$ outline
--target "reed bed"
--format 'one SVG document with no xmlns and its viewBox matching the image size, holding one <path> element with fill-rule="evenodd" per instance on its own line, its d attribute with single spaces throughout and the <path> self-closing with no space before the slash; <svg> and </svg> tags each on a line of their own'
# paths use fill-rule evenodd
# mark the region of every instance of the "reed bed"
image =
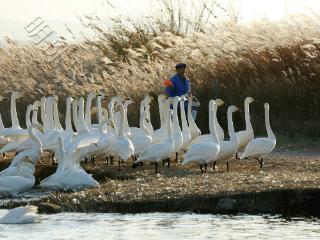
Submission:
<svg viewBox="0 0 320 240">
<path fill-rule="evenodd" d="M 320 113 L 319 109 L 320 93 L 320 49 L 319 16 L 310 18 L 299 16 L 275 23 L 264 21 L 247 26 L 231 22 L 219 23 L 211 32 L 193 31 L 183 35 L 165 28 L 158 28 L 141 25 L 114 24 L 112 29 L 95 24 L 87 25 L 97 33 L 98 38 L 90 39 L 74 44 L 66 44 L 51 49 L 66 50 L 67 54 L 62 54 L 57 61 L 52 62 L 46 53 L 48 46 L 20 46 L 8 38 L 4 47 L 0 49 L 0 84 L 2 95 L 8 97 L 12 91 L 20 91 L 26 96 L 25 101 L 17 103 L 20 120 L 24 119 L 26 104 L 45 95 L 56 94 L 62 99 L 67 96 L 83 96 L 90 91 L 104 91 L 110 96 L 118 94 L 140 101 L 146 93 L 155 96 L 164 92 L 163 81 L 173 74 L 175 64 L 182 61 L 188 64 L 187 72 L 192 84 L 192 91 L 202 104 L 198 116 L 197 123 L 204 133 L 208 131 L 208 119 L 207 102 L 213 98 L 222 98 L 228 105 L 233 104 L 242 107 L 245 96 L 252 96 L 258 101 L 252 105 L 252 122 L 258 135 L 265 134 L 263 102 L 268 101 L 271 105 L 271 123 L 276 134 L 288 137 L 303 137 L 319 139 L 320 133 Z M 9 124 L 9 103 L 0 103 L 2 116 L 5 124 Z M 138 124 L 138 103 L 135 108 L 130 109 L 130 124 Z M 235 115 L 235 123 L 237 130 L 244 127 L 243 115 Z M 152 121 L 158 126 L 157 102 L 152 105 Z M 219 118 L 226 128 L 226 108 L 219 110 Z M 64 103 L 60 105 L 63 114 Z"/>
</svg>

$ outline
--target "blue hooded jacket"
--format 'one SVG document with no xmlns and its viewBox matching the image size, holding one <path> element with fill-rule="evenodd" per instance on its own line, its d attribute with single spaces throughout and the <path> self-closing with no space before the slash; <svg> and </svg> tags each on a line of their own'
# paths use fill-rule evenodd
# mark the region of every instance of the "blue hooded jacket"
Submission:
<svg viewBox="0 0 320 240">
<path fill-rule="evenodd" d="M 173 85 L 173 87 L 167 87 L 166 90 L 167 94 L 168 92 L 169 97 L 181 96 L 190 92 L 190 81 L 188 78 L 182 79 L 181 78 L 178 74 L 177 74 L 170 78 Z"/>
</svg>

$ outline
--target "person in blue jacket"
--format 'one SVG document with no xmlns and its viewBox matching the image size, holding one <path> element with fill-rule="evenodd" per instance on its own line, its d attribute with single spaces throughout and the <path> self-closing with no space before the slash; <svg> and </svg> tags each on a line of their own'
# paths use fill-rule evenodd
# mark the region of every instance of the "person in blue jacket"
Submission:
<svg viewBox="0 0 320 240">
<path fill-rule="evenodd" d="M 190 91 L 191 91 L 190 86 L 190 81 L 185 75 L 186 64 L 184 63 L 180 63 L 176 65 L 176 72 L 177 72 L 174 76 L 170 78 L 172 84 L 173 85 L 166 88 L 166 91 L 169 96 L 169 97 L 173 97 L 177 96 L 181 97 L 183 95 L 189 95 Z"/>
</svg>

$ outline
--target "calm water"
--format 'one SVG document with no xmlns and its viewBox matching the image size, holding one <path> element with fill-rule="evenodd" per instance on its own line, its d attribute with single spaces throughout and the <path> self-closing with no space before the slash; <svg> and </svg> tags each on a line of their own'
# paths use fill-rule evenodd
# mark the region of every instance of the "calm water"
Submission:
<svg viewBox="0 0 320 240">
<path fill-rule="evenodd" d="M 187 213 L 165 214 L 161 213 L 143 214 L 88 214 L 65 213 L 53 215 L 41 215 L 42 221 L 36 224 L 18 225 L 0 225 L 0 239 L 40 239 L 52 240 L 55 239 L 124 239 L 164 239 L 184 240 L 189 239 L 261 239 L 320 239 L 320 219 L 296 219 L 286 220 L 282 218 L 274 216 L 262 216 L 240 215 L 234 216 L 202 215 Z M 6 210 L 0 210 L 0 217 L 4 214 Z"/>
</svg>

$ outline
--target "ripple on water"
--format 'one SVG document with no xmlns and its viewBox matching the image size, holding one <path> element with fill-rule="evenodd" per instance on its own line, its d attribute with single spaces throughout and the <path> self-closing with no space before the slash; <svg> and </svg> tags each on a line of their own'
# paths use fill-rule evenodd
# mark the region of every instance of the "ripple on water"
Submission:
<svg viewBox="0 0 320 240">
<path fill-rule="evenodd" d="M 183 239 L 235 239 L 239 240 L 244 239 L 320 239 L 320 219 L 307 219 L 299 218 L 285 219 L 277 216 L 263 215 L 259 216 L 255 215 L 234 215 L 236 216 L 183 213 L 161 213 L 139 214 L 92 214 L 70 213 L 62 213 L 54 215 L 41 215 L 41 222 L 36 224 L 18 225 L 0 225 L 0 239 L 21 239 L 25 238 L 27 233 L 28 239 L 45 239 L 50 240 L 83 238 L 84 239 L 128 239 L 132 240 L 137 239 L 172 239 L 176 240 Z M 4 214 L 6 210 L 0 210 L 0 217 Z"/>
</svg>

